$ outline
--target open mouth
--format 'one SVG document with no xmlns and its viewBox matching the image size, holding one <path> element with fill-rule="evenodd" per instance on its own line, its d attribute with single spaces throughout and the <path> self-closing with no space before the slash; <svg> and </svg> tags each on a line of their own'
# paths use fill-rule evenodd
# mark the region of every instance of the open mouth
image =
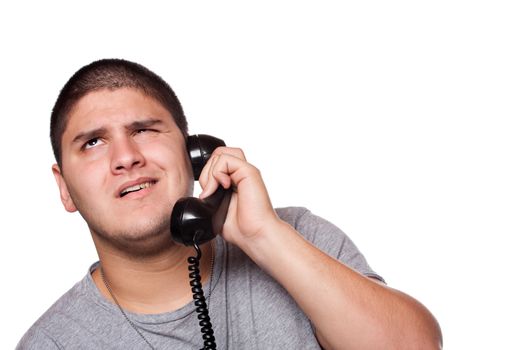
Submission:
<svg viewBox="0 0 525 350">
<path fill-rule="evenodd" d="M 154 185 L 157 181 L 148 181 L 143 183 L 127 187 L 120 192 L 120 198 L 121 198 L 129 194 L 130 193 L 137 192 L 150 187 Z"/>
</svg>

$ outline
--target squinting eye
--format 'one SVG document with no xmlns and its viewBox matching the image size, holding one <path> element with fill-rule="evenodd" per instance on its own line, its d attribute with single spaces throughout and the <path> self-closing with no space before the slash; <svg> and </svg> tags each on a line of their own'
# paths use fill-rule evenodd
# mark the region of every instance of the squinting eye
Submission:
<svg viewBox="0 0 525 350">
<path fill-rule="evenodd" d="M 135 131 L 135 135 L 147 135 L 149 138 L 149 136 L 154 134 L 158 132 L 158 130 L 154 129 L 146 128 L 144 129 L 138 129 Z"/>
</svg>

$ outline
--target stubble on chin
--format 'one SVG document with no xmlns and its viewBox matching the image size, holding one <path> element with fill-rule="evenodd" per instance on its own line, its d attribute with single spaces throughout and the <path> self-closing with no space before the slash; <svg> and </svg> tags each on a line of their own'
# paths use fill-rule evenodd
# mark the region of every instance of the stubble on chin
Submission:
<svg viewBox="0 0 525 350">
<path fill-rule="evenodd" d="M 162 218 L 164 219 L 151 220 L 134 225 L 122 225 L 110 233 L 96 225 L 88 225 L 97 249 L 102 248 L 105 250 L 110 250 L 120 255 L 124 255 L 132 259 L 144 259 L 160 255 L 165 251 L 169 249 L 173 244 L 170 233 L 170 218 Z"/>
</svg>

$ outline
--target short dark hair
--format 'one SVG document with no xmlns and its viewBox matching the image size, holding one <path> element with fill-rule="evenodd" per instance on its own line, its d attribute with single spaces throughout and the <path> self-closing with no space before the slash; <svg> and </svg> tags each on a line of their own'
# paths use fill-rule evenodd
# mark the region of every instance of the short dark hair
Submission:
<svg viewBox="0 0 525 350">
<path fill-rule="evenodd" d="M 51 142 L 55 158 L 59 166 L 61 166 L 61 140 L 69 119 L 69 114 L 77 102 L 88 93 L 103 89 L 115 90 L 121 88 L 133 88 L 156 100 L 170 112 L 176 124 L 186 139 L 188 132 L 187 121 L 180 103 L 172 88 L 159 76 L 140 64 L 121 59 L 101 59 L 93 62 L 79 69 L 68 81 L 61 90 L 53 108 L 51 116 L 50 131 Z"/>
</svg>

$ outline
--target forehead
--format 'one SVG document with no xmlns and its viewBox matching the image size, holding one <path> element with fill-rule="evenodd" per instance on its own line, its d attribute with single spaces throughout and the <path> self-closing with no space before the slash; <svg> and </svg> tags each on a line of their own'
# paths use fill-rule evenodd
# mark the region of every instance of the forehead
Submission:
<svg viewBox="0 0 525 350">
<path fill-rule="evenodd" d="M 171 114 L 155 99 L 150 97 L 136 89 L 128 88 L 122 88 L 114 90 L 104 89 L 91 92 L 82 97 L 73 107 L 68 116 L 68 122 L 65 130 L 65 134 L 70 129 L 77 127 L 85 127 L 102 126 L 98 124 L 115 124 L 128 122 L 132 119 L 149 117 L 164 118 L 172 120 Z"/>
</svg>

